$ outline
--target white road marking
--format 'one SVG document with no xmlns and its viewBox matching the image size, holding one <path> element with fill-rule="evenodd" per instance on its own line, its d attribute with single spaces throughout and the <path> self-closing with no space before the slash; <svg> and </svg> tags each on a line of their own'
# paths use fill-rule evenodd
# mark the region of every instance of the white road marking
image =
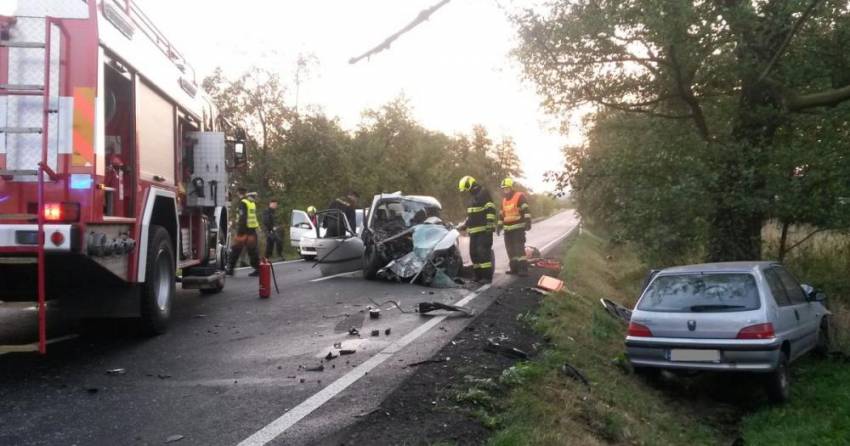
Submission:
<svg viewBox="0 0 850 446">
<path fill-rule="evenodd" d="M 434 327 L 441 323 L 448 315 L 434 317 L 384 349 L 306 400 L 301 403 L 246 439 L 240 442 L 238 446 L 259 446 L 264 445 L 274 440 L 295 424 L 354 383 L 372 370 Z M 460 306 L 465 305 L 490 288 L 489 284 L 481 287 L 454 304 Z"/>
<path fill-rule="evenodd" d="M 310 282 L 318 282 L 327 280 L 340 277 L 352 277 L 357 274 L 361 274 L 361 270 L 355 270 L 357 271 L 353 271 L 341 273 L 329 276 L 319 278 L 311 280 Z"/>
<path fill-rule="evenodd" d="M 274 262 L 273 265 L 287 264 L 304 262 L 306 260 L 302 259 L 297 259 L 295 260 L 294 260 Z M 240 271 L 250 269 L 252 268 L 249 266 L 247 267 L 240 267 L 235 269 L 236 271 Z"/>
</svg>

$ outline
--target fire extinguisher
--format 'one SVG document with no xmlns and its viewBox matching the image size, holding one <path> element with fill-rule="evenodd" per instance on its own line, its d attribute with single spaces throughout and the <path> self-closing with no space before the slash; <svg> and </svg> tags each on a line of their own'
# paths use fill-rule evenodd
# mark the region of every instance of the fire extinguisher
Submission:
<svg viewBox="0 0 850 446">
<path fill-rule="evenodd" d="M 259 298 L 269 298 L 271 293 L 271 283 L 273 280 L 276 292 L 279 295 L 279 290 L 277 284 L 272 263 L 266 258 L 261 258 L 259 265 Z"/>
</svg>

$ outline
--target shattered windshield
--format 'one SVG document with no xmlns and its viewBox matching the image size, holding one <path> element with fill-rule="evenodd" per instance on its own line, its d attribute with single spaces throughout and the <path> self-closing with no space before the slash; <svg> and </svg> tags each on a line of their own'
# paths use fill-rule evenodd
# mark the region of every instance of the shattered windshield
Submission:
<svg viewBox="0 0 850 446">
<path fill-rule="evenodd" d="M 645 293 L 638 306 L 639 310 L 669 312 L 708 312 L 745 311 L 759 308 L 759 296 L 755 281 L 751 274 L 695 274 L 662 276 L 653 281 Z"/>
<path fill-rule="evenodd" d="M 385 201 L 381 202 L 376 208 L 372 223 L 372 227 L 383 227 L 391 224 L 405 228 L 409 228 L 415 225 L 423 223 L 428 217 L 439 217 L 441 209 L 433 204 L 409 199 L 398 199 L 400 200 Z"/>
</svg>

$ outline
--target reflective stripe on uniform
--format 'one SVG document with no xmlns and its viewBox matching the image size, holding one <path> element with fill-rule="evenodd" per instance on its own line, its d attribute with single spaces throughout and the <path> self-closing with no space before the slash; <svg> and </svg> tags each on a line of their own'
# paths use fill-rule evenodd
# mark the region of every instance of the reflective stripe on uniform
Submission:
<svg viewBox="0 0 850 446">
<path fill-rule="evenodd" d="M 520 224 L 508 225 L 504 226 L 504 231 L 512 231 L 526 228 L 526 224 L 524 223 L 518 223 Z"/>
<path fill-rule="evenodd" d="M 488 225 L 489 226 L 483 226 L 468 228 L 467 231 L 470 234 L 475 234 L 484 232 L 494 229 Z"/>
<path fill-rule="evenodd" d="M 484 269 L 493 268 L 493 263 L 491 262 L 484 262 L 486 263 L 477 264 L 473 264 L 473 268 L 476 269 Z"/>
<path fill-rule="evenodd" d="M 527 257 L 526 256 L 522 256 L 520 257 L 514 257 L 510 259 L 513 261 L 527 261 Z"/>
</svg>

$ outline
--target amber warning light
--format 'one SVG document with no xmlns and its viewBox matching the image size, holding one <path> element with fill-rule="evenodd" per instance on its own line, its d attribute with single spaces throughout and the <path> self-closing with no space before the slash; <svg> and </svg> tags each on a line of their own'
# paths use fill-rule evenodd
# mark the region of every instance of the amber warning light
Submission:
<svg viewBox="0 0 850 446">
<path fill-rule="evenodd" d="M 45 220 L 51 222 L 74 222 L 79 220 L 80 212 L 80 205 L 77 203 L 46 203 L 43 210 L 43 215 Z"/>
</svg>

